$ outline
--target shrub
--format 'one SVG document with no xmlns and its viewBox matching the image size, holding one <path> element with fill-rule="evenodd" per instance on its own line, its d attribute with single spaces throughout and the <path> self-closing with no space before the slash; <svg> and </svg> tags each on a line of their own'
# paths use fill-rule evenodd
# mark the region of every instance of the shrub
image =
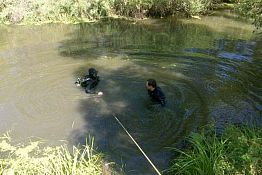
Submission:
<svg viewBox="0 0 262 175">
<path fill-rule="evenodd" d="M 250 18 L 254 20 L 254 25 L 259 28 L 260 27 L 262 26 L 262 0 L 239 0 L 239 2 L 237 6 L 236 7 L 236 11 L 240 14 L 246 17 Z"/>
<path fill-rule="evenodd" d="M 23 0 L 19 1 L 13 0 L 0 0 L 0 22 L 11 23 L 32 22 L 36 23 L 51 22 L 72 22 L 92 20 L 97 19 L 103 16 L 106 16 L 110 14 L 111 6 L 110 1 L 102 0 L 61 0 L 57 1 L 47 0 Z"/>
<path fill-rule="evenodd" d="M 49 0 L 23 0 L 19 1 L 15 0 L 0 0 L 0 22 L 9 23 L 34 23 L 57 22 L 74 22 L 91 20 L 95 20 L 105 16 L 109 16 L 113 14 L 130 17 L 142 18 L 145 16 L 159 17 L 172 15 L 178 12 L 186 13 L 189 16 L 205 13 L 210 9 L 216 0 L 61 0 L 57 1 Z"/>
</svg>

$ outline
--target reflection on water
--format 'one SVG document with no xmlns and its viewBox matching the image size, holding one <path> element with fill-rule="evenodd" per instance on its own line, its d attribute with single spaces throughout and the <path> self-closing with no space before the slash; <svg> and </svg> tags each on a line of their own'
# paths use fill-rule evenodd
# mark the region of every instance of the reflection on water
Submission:
<svg viewBox="0 0 262 175">
<path fill-rule="evenodd" d="M 223 39 L 219 39 L 217 42 L 217 50 L 210 49 L 206 49 L 196 48 L 185 49 L 185 51 L 195 53 L 201 53 L 203 54 L 215 56 L 220 58 L 236 60 L 243 61 L 251 61 L 253 53 L 253 48 L 254 50 L 256 42 L 252 42 L 237 40 L 238 41 L 233 40 L 233 41 Z"/>
<path fill-rule="evenodd" d="M 108 159 L 117 162 L 124 169 L 127 174 L 154 174 L 153 170 L 148 163 L 112 116 L 115 113 L 121 121 L 161 171 L 167 167 L 169 159 L 171 155 L 167 147 L 180 145 L 186 135 L 215 120 L 218 133 L 222 133 L 224 123 L 251 124 L 257 123 L 261 127 L 262 96 L 261 57 L 262 39 L 252 34 L 251 26 L 227 33 L 228 25 L 222 30 L 215 30 L 207 25 L 168 19 L 165 20 L 149 20 L 135 24 L 121 20 L 107 20 L 92 24 L 66 25 L 51 25 L 31 27 L 7 27 L 0 29 L 0 89 L 0 112 L 1 118 L 0 129 L 1 133 L 11 128 L 16 141 L 29 136 L 38 136 L 46 139 L 51 143 L 58 144 L 55 140 L 67 140 L 71 144 L 85 143 L 85 138 L 89 135 L 94 136 L 97 147 L 108 155 Z M 101 80 L 96 90 L 104 92 L 104 96 L 88 95 L 82 90 L 74 86 L 75 79 L 85 73 L 90 66 L 98 69 Z M 167 96 L 168 104 L 166 109 L 152 106 L 145 90 L 145 81 L 149 78 L 155 78 Z"/>
</svg>

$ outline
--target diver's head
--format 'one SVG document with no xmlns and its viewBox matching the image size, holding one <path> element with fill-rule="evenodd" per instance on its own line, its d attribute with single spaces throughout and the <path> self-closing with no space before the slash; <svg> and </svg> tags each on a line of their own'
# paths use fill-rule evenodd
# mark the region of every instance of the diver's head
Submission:
<svg viewBox="0 0 262 175">
<path fill-rule="evenodd" d="M 146 83 L 146 86 L 147 90 L 152 91 L 150 92 L 154 91 L 157 85 L 156 82 L 156 80 L 152 79 L 148 79 Z"/>
<path fill-rule="evenodd" d="M 89 76 L 92 78 L 96 78 L 97 76 L 97 72 L 94 68 L 90 68 L 89 71 Z"/>
</svg>

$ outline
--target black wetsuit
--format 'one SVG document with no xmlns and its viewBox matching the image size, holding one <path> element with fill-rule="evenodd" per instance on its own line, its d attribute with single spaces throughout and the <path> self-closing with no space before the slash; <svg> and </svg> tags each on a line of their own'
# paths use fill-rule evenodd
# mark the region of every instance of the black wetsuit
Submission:
<svg viewBox="0 0 262 175">
<path fill-rule="evenodd" d="M 166 101 L 165 96 L 163 92 L 160 87 L 157 87 L 153 90 L 155 91 L 149 91 L 148 89 L 148 93 L 149 95 L 152 99 L 153 100 L 158 103 L 162 105 L 160 106 L 164 106 L 166 105 Z"/>
<path fill-rule="evenodd" d="M 99 76 L 93 77 L 89 75 L 87 75 L 81 79 L 81 86 L 85 88 L 85 92 L 88 93 L 92 93 L 92 89 L 95 88 L 95 87 L 98 83 L 100 80 L 99 81 Z"/>
</svg>

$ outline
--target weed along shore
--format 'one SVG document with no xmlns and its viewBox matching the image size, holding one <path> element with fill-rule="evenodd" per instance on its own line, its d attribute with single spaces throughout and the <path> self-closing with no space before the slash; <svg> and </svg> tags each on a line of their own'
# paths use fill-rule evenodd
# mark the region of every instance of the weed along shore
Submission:
<svg viewBox="0 0 262 175">
<path fill-rule="evenodd" d="M 70 148 L 65 145 L 57 146 L 43 146 L 41 141 L 31 141 L 27 143 L 22 143 L 16 144 L 12 143 L 12 139 L 10 138 L 9 134 L 5 134 L 0 137 L 0 156 L 1 154 L 0 163 L 0 173 L 4 175 L 12 175 L 17 174 L 21 175 L 42 174 L 86 174 L 101 175 L 103 171 L 103 158 L 102 154 L 96 153 L 93 148 L 93 144 L 77 147 Z"/>
<path fill-rule="evenodd" d="M 251 174 L 253 175 L 260 174 L 262 170 L 261 166 L 262 136 L 262 129 L 256 128 L 250 128 L 246 126 L 241 127 L 231 126 L 226 127 L 225 131 L 222 136 L 217 137 L 216 133 L 212 127 L 205 128 L 201 133 L 193 133 L 187 138 L 188 144 L 188 148 L 181 150 L 174 148 L 169 148 L 176 152 L 176 158 L 173 159 L 169 168 L 162 171 L 162 174 L 219 174 Z M 12 144 L 12 140 L 8 134 L 0 136 L 0 152 L 1 156 L 0 161 L 0 174 L 17 174 L 21 175 L 28 174 L 90 174 L 94 175 L 107 174 L 118 174 L 109 166 L 115 163 L 105 163 L 103 160 L 103 155 L 96 152 L 93 148 L 93 142 L 87 145 L 70 149 L 65 145 L 52 147 L 52 146 L 43 147 L 41 141 L 31 141 L 25 144 Z"/>
<path fill-rule="evenodd" d="M 261 164 L 262 92 L 261 86 L 262 78 L 262 47 L 261 18 L 262 0 L 58 0 L 0 0 L 0 174 L 7 175 L 151 175 L 159 174 L 166 175 L 253 175 L 262 174 Z"/>
</svg>

